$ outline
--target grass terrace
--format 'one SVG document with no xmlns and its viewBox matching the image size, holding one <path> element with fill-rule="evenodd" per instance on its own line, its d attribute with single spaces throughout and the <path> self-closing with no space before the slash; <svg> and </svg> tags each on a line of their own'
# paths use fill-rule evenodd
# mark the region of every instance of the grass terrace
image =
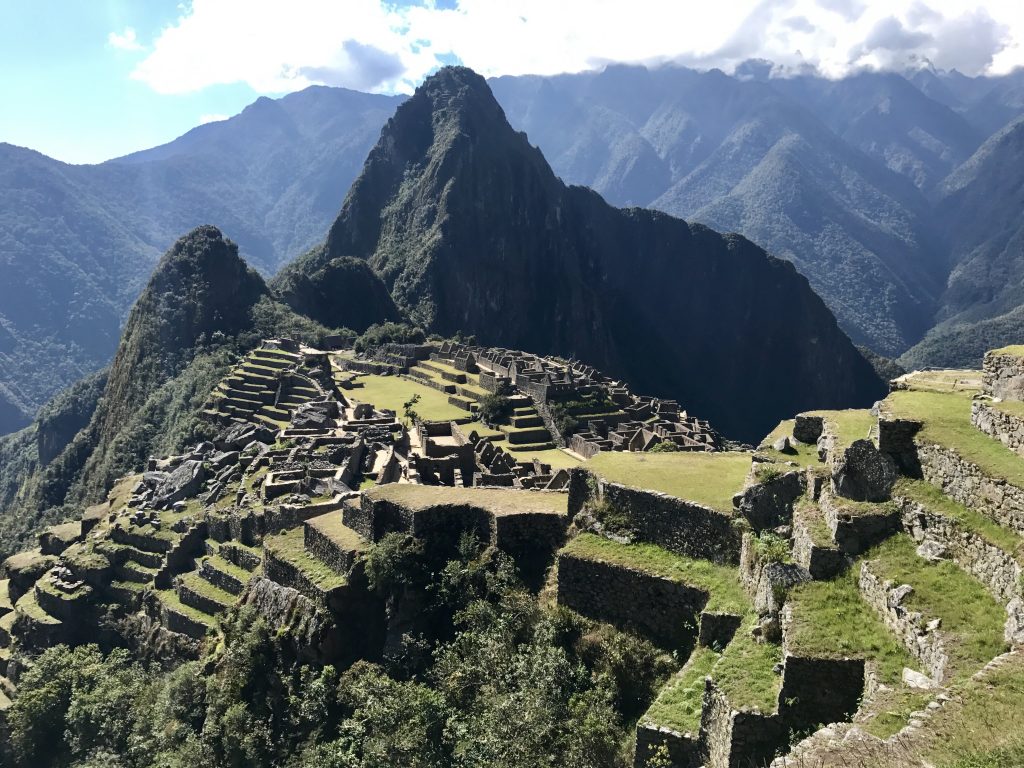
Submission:
<svg viewBox="0 0 1024 768">
<path fill-rule="evenodd" d="M 841 451 L 857 440 L 870 438 L 877 425 L 877 418 L 867 410 L 861 409 L 850 409 L 846 410 L 829 410 L 809 411 L 806 415 L 822 417 L 826 423 L 832 426 L 825 429 L 836 435 L 837 439 L 836 447 Z"/>
<path fill-rule="evenodd" d="M 514 457 L 519 461 L 531 461 L 535 459 L 552 467 L 552 471 L 556 472 L 560 469 L 569 469 L 580 466 L 583 462 L 572 455 L 560 449 L 556 448 L 550 449 L 518 453 Z"/>
<path fill-rule="evenodd" d="M 485 509 L 498 516 L 528 512 L 537 512 L 566 515 L 568 496 L 561 493 L 549 493 L 512 489 L 464 488 L 391 483 L 370 488 L 365 495 L 373 500 L 386 500 L 414 511 L 419 511 L 442 505 L 465 505 Z"/>
<path fill-rule="evenodd" d="M 781 462 L 791 461 L 806 467 L 816 467 L 825 465 L 819 459 L 816 445 L 796 442 L 791 442 L 796 453 L 785 453 L 772 449 L 772 444 L 781 437 L 788 437 L 792 440 L 794 420 L 790 419 L 781 422 L 762 442 L 758 449 L 758 453 L 762 454 Z"/>
<path fill-rule="evenodd" d="M 727 646 L 712 672 L 712 676 L 734 708 L 756 709 L 767 715 L 777 710 L 782 677 L 774 672 L 774 667 L 782 661 L 782 646 L 769 643 L 758 643 L 750 634 L 757 622 L 756 614 L 750 614 L 737 631 L 733 641 Z"/>
<path fill-rule="evenodd" d="M 787 596 L 792 619 L 786 628 L 786 646 L 795 655 L 825 658 L 861 658 L 874 663 L 880 682 L 892 689 L 878 696 L 865 727 L 875 735 L 884 738 L 900 729 L 906 722 L 910 712 L 922 707 L 930 697 L 928 693 L 909 689 L 902 684 L 902 671 L 905 666 L 916 670 L 920 665 L 888 629 L 877 614 L 861 599 L 855 567 L 831 581 L 812 581 L 795 586 Z"/>
<path fill-rule="evenodd" d="M 969 675 L 1006 649 L 1003 633 L 1006 617 L 1004 609 L 981 584 L 949 561 L 930 562 L 918 556 L 913 540 L 907 534 L 897 534 L 864 555 L 878 577 L 900 584 L 910 584 L 914 589 L 903 604 L 910 610 L 920 611 L 926 619 L 941 618 L 941 629 L 951 637 L 949 652 L 951 679 L 955 681 Z"/>
<path fill-rule="evenodd" d="M 180 599 L 174 589 L 153 590 L 159 601 L 175 612 L 183 614 L 208 627 L 212 627 L 215 622 L 215 618 L 191 606 L 184 604 Z"/>
<path fill-rule="evenodd" d="M 362 384 L 362 388 L 351 392 L 352 397 L 362 402 L 371 403 L 378 410 L 386 409 L 393 411 L 402 419 L 404 404 L 415 395 L 420 395 L 420 400 L 414 408 L 422 420 L 434 421 L 460 420 L 468 417 L 468 412 L 449 403 L 448 395 L 416 382 L 396 376 L 384 376 L 373 374 L 359 375 L 355 381 Z"/>
<path fill-rule="evenodd" d="M 306 521 L 316 530 L 344 549 L 356 551 L 365 551 L 369 545 L 359 534 L 344 524 L 341 511 L 334 511 L 319 516 Z"/>
<path fill-rule="evenodd" d="M 733 513 L 732 496 L 741 490 L 751 463 L 751 454 L 735 452 L 720 452 L 716 453 L 690 452 L 663 453 L 601 452 L 582 465 L 608 481 L 637 488 L 660 491 L 678 498 L 702 504 L 728 514 Z"/>
<path fill-rule="evenodd" d="M 283 533 L 264 537 L 264 548 L 277 558 L 293 565 L 303 573 L 312 583 L 325 592 L 344 586 L 347 582 L 346 577 L 335 572 L 324 563 L 307 552 L 304 545 L 304 529 L 301 525 Z"/>
<path fill-rule="evenodd" d="M 992 350 L 990 354 L 997 355 L 1013 356 L 1020 357 L 1024 357 L 1024 345 L 1010 345 Z"/>
<path fill-rule="evenodd" d="M 943 393 L 966 392 L 973 393 L 981 389 L 981 371 L 955 369 L 946 370 L 918 371 L 907 374 L 897 379 L 911 390 Z"/>
<path fill-rule="evenodd" d="M 945 394 L 922 391 L 898 391 L 890 394 L 885 401 L 885 407 L 894 417 L 919 421 L 924 425 L 916 437 L 919 442 L 938 444 L 954 450 L 963 459 L 977 465 L 986 475 L 1004 479 L 1017 486 L 1024 487 L 1024 460 L 1018 455 L 987 435 L 979 431 L 971 422 L 971 392 Z"/>
<path fill-rule="evenodd" d="M 990 407 L 1003 412 L 1009 415 L 1020 419 L 1024 419 L 1024 402 L 1013 400 L 1001 400 L 1003 401 L 989 403 Z"/>
<path fill-rule="evenodd" d="M 929 510 L 952 519 L 959 523 L 966 529 L 982 537 L 998 548 L 1015 556 L 1018 561 L 1024 562 L 1024 538 L 1012 530 L 999 525 L 983 515 L 949 498 L 938 488 L 924 481 L 901 478 L 894 489 L 893 495 L 904 497 L 919 503 Z"/>
<path fill-rule="evenodd" d="M 709 648 L 696 647 L 681 671 L 670 680 L 661 690 L 642 720 L 657 726 L 666 727 L 682 733 L 697 734 L 700 728 L 703 696 L 706 678 L 722 655 Z"/>
<path fill-rule="evenodd" d="M 598 561 L 635 569 L 709 592 L 709 601 L 705 607 L 706 611 L 746 614 L 750 608 L 750 602 L 738 579 L 738 572 L 735 566 L 721 566 L 706 560 L 684 557 L 650 544 L 622 544 L 591 533 L 581 533 L 561 549 L 563 553 L 589 560 Z"/>
</svg>

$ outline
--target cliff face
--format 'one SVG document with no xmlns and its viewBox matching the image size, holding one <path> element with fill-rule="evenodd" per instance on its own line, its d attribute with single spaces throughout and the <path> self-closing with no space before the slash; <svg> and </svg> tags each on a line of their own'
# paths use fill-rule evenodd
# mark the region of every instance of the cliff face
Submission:
<svg viewBox="0 0 1024 768">
<path fill-rule="evenodd" d="M 329 234 L 323 254 L 302 266 L 310 277 L 329 260 L 351 255 L 366 260 L 385 282 L 399 308 L 434 332 L 474 334 L 484 343 L 579 357 L 655 394 L 675 397 L 732 436 L 755 440 L 783 417 L 808 408 L 866 404 L 883 393 L 882 383 L 840 329 L 828 309 L 789 263 L 773 258 L 739 235 L 726 235 L 650 210 L 612 208 L 590 189 L 564 186 L 525 136 L 512 130 L 483 78 L 464 68 L 447 68 L 426 81 L 386 125 Z"/>
</svg>

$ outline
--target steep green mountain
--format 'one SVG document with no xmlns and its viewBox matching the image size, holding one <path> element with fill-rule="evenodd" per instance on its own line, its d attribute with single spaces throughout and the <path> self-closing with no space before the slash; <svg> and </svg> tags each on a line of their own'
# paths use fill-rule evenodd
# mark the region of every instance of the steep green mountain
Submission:
<svg viewBox="0 0 1024 768">
<path fill-rule="evenodd" d="M 204 435 L 211 427 L 199 420 L 198 411 L 213 387 L 240 354 L 265 337 L 294 334 L 314 340 L 328 332 L 322 326 L 299 317 L 272 299 L 262 278 L 239 257 L 237 245 L 224 237 L 218 229 L 206 224 L 185 235 L 162 257 L 148 284 L 131 310 L 110 370 L 84 380 L 46 405 L 28 428 L 0 439 L 0 539 L 7 548 L 44 522 L 58 519 L 103 495 L 117 477 L 142 465 L 148 456 L 169 452 Z"/>
<path fill-rule="evenodd" d="M 614 203 L 650 205 L 672 214 L 745 235 L 775 255 L 794 261 L 854 339 L 886 354 L 898 354 L 929 329 L 947 266 L 942 246 L 935 237 L 928 203 L 914 184 L 916 168 L 941 177 L 975 148 L 970 127 L 950 109 L 927 98 L 902 78 L 855 78 L 836 84 L 817 78 L 729 77 L 719 71 L 699 72 L 682 68 L 609 67 L 602 72 L 551 78 L 499 78 L 493 85 L 514 126 L 526 129 L 565 180 L 592 186 Z M 912 136 L 937 133 L 956 147 L 946 152 L 912 140 Z M 897 163 L 893 147 L 900 147 L 906 158 Z"/>
<path fill-rule="evenodd" d="M 231 231 L 256 269 L 268 274 L 321 239 L 381 127 L 400 99 L 330 88 L 314 88 L 277 100 L 262 98 L 232 119 L 198 127 L 169 144 L 99 165 L 71 166 L 22 148 L 0 144 L 0 321 L 0 435 L 27 424 L 40 405 L 65 386 L 110 362 L 128 310 L 145 284 L 160 254 L 180 233 L 211 220 Z"/>
<path fill-rule="evenodd" d="M 1023 330 L 1020 310 L 1024 302 L 1024 118 L 1020 118 L 986 141 L 970 159 L 946 178 L 941 187 L 938 208 L 956 265 L 949 277 L 938 317 L 940 322 L 923 341 L 905 354 L 905 361 L 912 364 L 978 365 L 985 350 L 1018 341 Z"/>
<path fill-rule="evenodd" d="M 447 68 L 426 81 L 387 124 L 330 231 L 324 252 L 311 252 L 286 270 L 310 275 L 309 289 L 318 289 L 314 276 L 331 259 L 353 256 L 366 260 L 388 287 L 398 307 L 428 329 L 446 335 L 468 332 L 484 343 L 575 356 L 625 378 L 640 389 L 675 398 L 728 433 L 748 439 L 766 431 L 784 414 L 808 408 L 812 402 L 839 405 L 868 402 L 881 391 L 880 381 L 792 265 L 769 256 L 741 236 L 726 236 L 652 210 L 612 208 L 590 189 L 564 186 L 526 137 L 512 129 L 484 80 L 465 68 Z M 754 394 L 750 381 L 772 382 Z"/>
</svg>

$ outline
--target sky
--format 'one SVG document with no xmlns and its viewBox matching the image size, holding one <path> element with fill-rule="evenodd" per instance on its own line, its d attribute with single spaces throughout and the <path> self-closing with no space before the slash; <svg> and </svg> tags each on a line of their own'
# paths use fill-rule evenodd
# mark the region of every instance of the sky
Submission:
<svg viewBox="0 0 1024 768">
<path fill-rule="evenodd" d="M 903 70 L 927 66 L 974 75 L 999 75 L 1024 65 L 1024 0 L 571 0 L 189 0 L 0 0 L 0 141 L 26 146 L 72 164 L 97 162 L 172 140 L 196 125 L 236 114 L 260 95 L 279 96 L 317 83 L 383 93 L 407 93 L 443 64 L 462 63 L 487 76 L 575 72 L 600 68 L 611 62 L 718 67 L 728 72 L 748 58 L 775 61 L 775 76 L 811 71 L 835 78 L 863 68 Z"/>
</svg>

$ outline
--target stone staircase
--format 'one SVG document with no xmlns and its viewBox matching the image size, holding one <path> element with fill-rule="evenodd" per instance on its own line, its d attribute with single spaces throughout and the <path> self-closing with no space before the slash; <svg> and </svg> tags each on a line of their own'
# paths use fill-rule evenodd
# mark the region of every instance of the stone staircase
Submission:
<svg viewBox="0 0 1024 768">
<path fill-rule="evenodd" d="M 551 449 L 555 447 L 551 434 L 530 398 L 522 395 L 516 395 L 510 398 L 513 406 L 513 412 L 507 425 L 499 425 L 498 429 L 504 433 L 508 444 L 506 449 L 514 453 L 534 452 Z"/>
</svg>

